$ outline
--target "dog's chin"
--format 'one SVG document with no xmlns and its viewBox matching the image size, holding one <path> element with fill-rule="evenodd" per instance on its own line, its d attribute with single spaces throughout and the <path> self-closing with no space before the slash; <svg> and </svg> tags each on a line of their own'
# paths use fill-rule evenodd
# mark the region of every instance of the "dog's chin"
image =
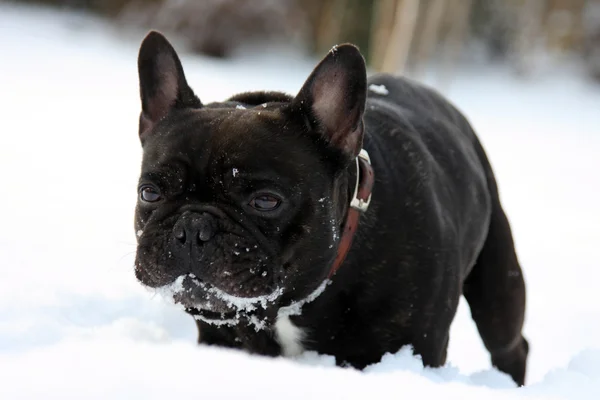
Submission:
<svg viewBox="0 0 600 400">
<path fill-rule="evenodd" d="M 225 320 L 238 319 L 242 316 L 267 311 L 276 304 L 283 291 L 279 289 L 271 290 L 267 294 L 253 297 L 241 297 L 230 294 L 213 285 L 200 281 L 192 274 L 179 276 L 173 283 L 157 289 L 162 295 L 183 306 L 187 311 L 203 320 Z"/>
<path fill-rule="evenodd" d="M 187 291 L 176 292 L 172 293 L 172 300 L 177 304 L 181 305 L 187 309 L 185 310 L 196 310 L 208 318 L 213 319 L 221 318 L 227 315 L 236 313 L 235 309 L 224 301 L 210 294 L 202 289 L 198 288 Z"/>
<path fill-rule="evenodd" d="M 240 316 L 238 312 L 233 311 L 227 312 L 216 312 L 203 309 L 193 308 L 186 308 L 186 312 L 190 314 L 195 317 L 195 319 L 207 322 L 232 321 L 239 321 Z"/>
</svg>

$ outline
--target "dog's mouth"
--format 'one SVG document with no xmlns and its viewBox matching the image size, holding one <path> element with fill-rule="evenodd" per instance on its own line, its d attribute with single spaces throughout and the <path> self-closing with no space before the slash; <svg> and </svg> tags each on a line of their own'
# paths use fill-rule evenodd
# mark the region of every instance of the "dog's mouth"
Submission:
<svg viewBox="0 0 600 400">
<path fill-rule="evenodd" d="M 186 306 L 186 311 L 197 319 L 205 321 L 235 321 L 239 315 L 235 311 L 225 312 L 217 312 L 203 309 L 193 308 L 187 308 Z"/>
<path fill-rule="evenodd" d="M 279 299 L 283 292 L 279 287 L 268 294 L 255 297 L 241 297 L 229 294 L 215 286 L 200 280 L 193 274 L 180 275 L 173 283 L 161 287 L 157 289 L 162 295 L 172 301 L 185 307 L 186 311 L 198 318 L 207 321 L 236 321 L 243 315 L 248 316 L 259 310 L 266 310 Z"/>
</svg>

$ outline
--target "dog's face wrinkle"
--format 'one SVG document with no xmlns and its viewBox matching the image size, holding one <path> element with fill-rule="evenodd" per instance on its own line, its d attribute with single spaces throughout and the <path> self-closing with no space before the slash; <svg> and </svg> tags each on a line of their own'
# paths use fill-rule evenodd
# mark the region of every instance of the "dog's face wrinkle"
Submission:
<svg viewBox="0 0 600 400">
<path fill-rule="evenodd" d="M 336 243 L 332 239 L 329 226 L 321 226 L 324 221 L 338 225 L 338 213 L 329 202 L 323 203 L 319 199 L 333 197 L 336 172 L 335 163 L 305 131 L 305 127 L 286 117 L 285 104 L 280 107 L 271 106 L 267 109 L 260 106 L 253 112 L 241 114 L 241 110 L 220 108 L 180 111 L 160 122 L 145 141 L 142 174 L 144 180 L 156 179 L 164 197 L 156 204 L 139 202 L 136 225 L 144 232 L 138 240 L 140 244 L 138 252 L 141 268 L 156 269 L 176 279 L 174 272 L 193 275 L 224 290 L 243 296 L 253 296 L 252 287 L 258 287 L 258 293 L 265 293 L 277 286 L 282 287 L 290 298 L 294 298 L 294 291 L 298 288 L 298 297 L 313 289 L 306 282 L 317 282 L 326 275 L 330 262 L 335 256 Z M 184 212 L 200 213 L 208 206 L 221 211 L 212 216 L 217 220 L 217 232 L 213 238 L 186 256 L 169 255 L 174 225 Z M 279 214 L 263 216 L 247 207 L 249 196 L 262 191 L 280 194 L 284 202 Z M 297 260 L 283 259 L 285 254 L 295 256 Z M 144 259 L 143 251 L 149 252 Z M 252 274 L 251 269 L 261 273 Z M 179 258 L 179 265 L 173 264 Z"/>
<path fill-rule="evenodd" d="M 236 222 L 230 219 L 222 218 L 217 219 L 217 228 L 218 232 L 212 240 L 204 245 L 199 253 L 191 244 L 185 252 L 190 259 L 180 258 L 169 250 L 169 239 L 179 215 L 176 211 L 159 221 L 153 214 L 146 222 L 144 233 L 139 239 L 140 244 L 138 250 L 139 258 L 146 261 L 150 269 L 164 270 L 176 260 L 179 264 L 189 262 L 187 273 L 192 273 L 199 277 L 208 274 L 210 280 L 214 280 L 209 276 L 218 273 L 228 275 L 228 281 L 236 281 L 236 285 L 243 285 L 255 278 L 251 274 L 244 276 L 246 271 L 266 272 L 266 275 L 274 275 L 272 271 L 268 274 L 269 255 L 264 252 L 256 241 L 250 240 L 246 231 Z M 235 286 L 231 285 L 217 285 L 226 290 L 226 286 Z M 198 263 L 203 265 L 202 270 L 198 270 Z M 173 274 L 172 279 L 178 277 Z M 221 266 L 215 265 L 221 262 Z"/>
</svg>

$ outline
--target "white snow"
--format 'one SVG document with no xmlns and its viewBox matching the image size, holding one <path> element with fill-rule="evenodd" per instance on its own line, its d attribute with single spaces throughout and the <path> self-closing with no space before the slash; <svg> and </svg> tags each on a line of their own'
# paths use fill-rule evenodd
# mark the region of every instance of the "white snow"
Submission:
<svg viewBox="0 0 600 400">
<path fill-rule="evenodd" d="M 311 293 L 303 299 L 284 307 L 281 307 L 278 311 L 278 318 L 294 315 L 301 315 L 303 306 L 313 301 L 320 296 L 331 282 L 329 279 L 326 279 Z"/>
<path fill-rule="evenodd" d="M 239 311 L 243 310 L 248 311 L 256 310 L 258 306 L 266 308 L 268 304 L 273 302 L 279 298 L 283 292 L 283 288 L 278 288 L 267 295 L 245 298 L 231 295 L 216 287 L 210 287 L 205 290 L 211 294 L 223 301 L 230 307 L 234 307 Z M 199 283 L 200 286 L 205 286 L 201 283 Z"/>
<path fill-rule="evenodd" d="M 183 282 L 187 275 L 182 275 L 178 277 L 170 284 L 160 287 L 153 289 L 160 295 L 167 300 L 172 301 L 175 295 L 184 291 Z M 188 274 L 191 275 L 193 274 Z"/>
<path fill-rule="evenodd" d="M 135 232 L 132 222 L 141 154 L 137 133 L 139 106 L 136 64 L 137 48 L 144 32 L 121 32 L 100 21 L 88 17 L 0 4 L 0 89 L 0 373 L 0 399 L 160 399 L 169 398 L 354 399 L 377 398 L 512 399 L 600 399 L 600 265 L 597 248 L 600 238 L 600 160 L 600 89 L 572 73 L 577 67 L 562 66 L 528 81 L 517 81 L 502 69 L 464 68 L 446 94 L 466 113 L 478 131 L 495 168 L 505 208 L 509 216 L 528 287 L 528 303 L 525 333 L 531 344 L 528 387 L 517 389 L 506 376 L 490 368 L 489 360 L 463 301 L 451 332 L 449 366 L 436 370 L 424 369 L 406 348 L 361 372 L 334 367 L 333 357 L 308 353 L 295 360 L 261 358 L 238 352 L 195 345 L 197 334 L 194 320 L 160 297 L 146 291 L 134 278 Z M 296 93 L 316 62 L 293 55 L 262 54 L 223 62 L 180 52 L 188 79 L 204 102 L 225 98 L 237 92 L 262 89 Z"/>
<path fill-rule="evenodd" d="M 305 337 L 306 333 L 304 330 L 293 324 L 288 315 L 278 315 L 275 325 L 275 335 L 276 339 L 280 345 L 282 354 L 287 357 L 292 357 L 301 355 L 304 350 L 302 343 L 302 341 Z"/>
<path fill-rule="evenodd" d="M 387 88 L 383 85 L 370 84 L 369 86 L 369 90 L 374 93 L 381 95 L 385 95 L 389 94 L 389 92 Z"/>
</svg>

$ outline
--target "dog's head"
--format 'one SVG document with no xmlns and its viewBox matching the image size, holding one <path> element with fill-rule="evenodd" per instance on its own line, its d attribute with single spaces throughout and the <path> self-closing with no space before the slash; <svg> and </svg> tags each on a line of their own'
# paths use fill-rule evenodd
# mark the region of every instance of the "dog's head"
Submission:
<svg viewBox="0 0 600 400">
<path fill-rule="evenodd" d="M 348 201 L 347 169 L 362 148 L 366 82 L 365 61 L 355 46 L 343 45 L 335 48 L 319 63 L 295 97 L 273 92 L 240 94 L 222 103 L 203 104 L 188 85 L 181 63 L 174 49 L 161 34 L 152 31 L 142 42 L 138 62 L 142 108 L 139 133 L 143 149 L 143 159 L 135 221 L 138 243 L 135 265 L 136 276 L 146 287 L 175 287 L 175 300 L 207 318 L 224 318 L 241 310 L 273 309 L 304 297 L 316 289 L 326 278 L 335 257 Z"/>
</svg>

